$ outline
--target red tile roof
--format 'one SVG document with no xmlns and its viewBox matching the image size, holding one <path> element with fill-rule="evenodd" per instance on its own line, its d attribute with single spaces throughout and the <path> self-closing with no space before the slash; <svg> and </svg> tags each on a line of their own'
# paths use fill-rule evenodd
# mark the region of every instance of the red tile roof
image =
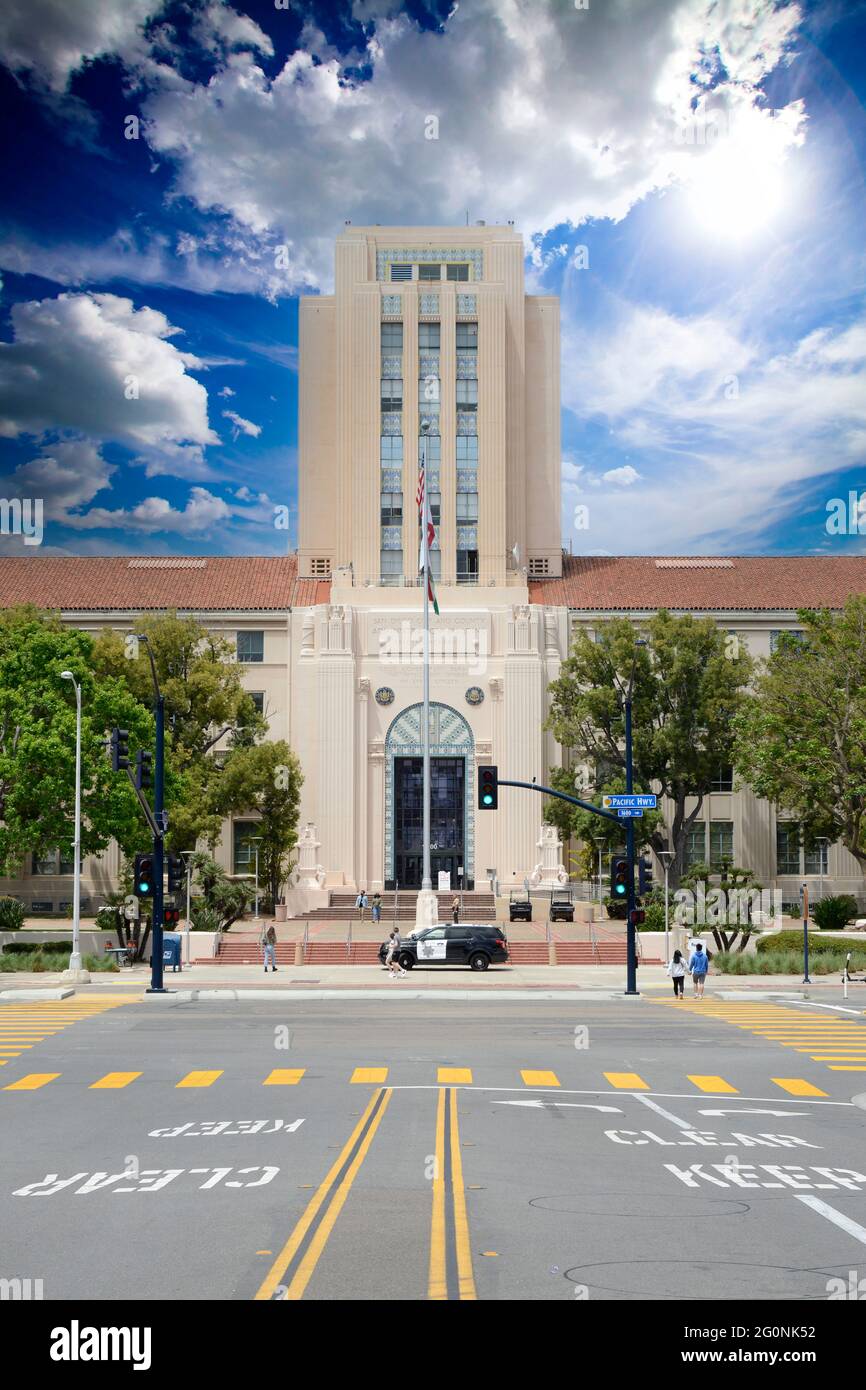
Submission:
<svg viewBox="0 0 866 1390">
<path fill-rule="evenodd" d="M 161 610 L 169 608 L 200 611 L 240 611 L 281 610 L 327 601 L 330 581 L 297 577 L 297 554 L 275 557 L 250 556 L 184 557 L 0 557 L 0 608 L 29 603 L 41 608 L 70 611 Z"/>
<path fill-rule="evenodd" d="M 866 593 L 866 555 L 839 556 L 657 557 L 563 557 L 563 578 L 529 583 L 530 600 L 534 603 L 584 610 L 612 611 L 669 609 L 706 611 L 745 610 L 791 610 L 810 607 L 841 608 L 850 594 Z"/>
</svg>

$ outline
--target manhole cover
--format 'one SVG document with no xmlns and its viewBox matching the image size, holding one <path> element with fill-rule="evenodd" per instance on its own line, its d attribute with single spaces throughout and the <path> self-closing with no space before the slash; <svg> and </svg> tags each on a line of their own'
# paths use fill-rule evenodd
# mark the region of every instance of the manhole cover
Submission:
<svg viewBox="0 0 866 1390">
<path fill-rule="evenodd" d="M 601 1216 L 608 1219 L 625 1218 L 629 1219 L 666 1220 L 670 1218 L 670 1199 L 666 1196 L 636 1195 L 632 1193 L 606 1193 L 595 1196 L 590 1193 L 565 1194 L 531 1199 L 529 1205 L 541 1210 L 585 1216 Z M 678 1195 L 678 1202 L 688 1205 L 685 1214 L 688 1219 L 741 1215 L 751 1209 L 748 1203 L 738 1199 L 727 1199 L 682 1193 Z"/>
<path fill-rule="evenodd" d="M 662 1261 L 651 1259 L 579 1265 L 566 1270 L 564 1277 L 574 1283 L 588 1285 L 590 1289 L 634 1296 L 643 1295 L 655 1299 L 716 1300 L 722 1295 L 729 1299 L 776 1299 L 827 1300 L 827 1272 L 793 1267 L 705 1260 Z"/>
</svg>

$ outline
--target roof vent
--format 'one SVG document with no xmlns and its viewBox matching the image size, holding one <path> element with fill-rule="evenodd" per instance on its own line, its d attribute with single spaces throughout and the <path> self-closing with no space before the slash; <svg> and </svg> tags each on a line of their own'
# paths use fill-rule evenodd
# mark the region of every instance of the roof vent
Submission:
<svg viewBox="0 0 866 1390">
<path fill-rule="evenodd" d="M 128 561 L 128 568 L 133 569 L 204 569 L 207 565 L 207 558 L 181 557 L 173 556 L 171 557 L 136 557 Z"/>
<path fill-rule="evenodd" d="M 670 558 L 656 559 L 654 563 L 657 568 L 664 569 L 734 569 L 734 562 L 728 558 L 686 557 L 684 558 Z"/>
</svg>

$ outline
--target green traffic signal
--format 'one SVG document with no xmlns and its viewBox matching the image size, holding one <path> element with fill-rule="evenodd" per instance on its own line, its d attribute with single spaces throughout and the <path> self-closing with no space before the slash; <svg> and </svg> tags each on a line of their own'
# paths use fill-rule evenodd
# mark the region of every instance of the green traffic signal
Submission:
<svg viewBox="0 0 866 1390">
<path fill-rule="evenodd" d="M 498 768 L 494 765 L 479 766 L 478 797 L 478 808 L 494 810 L 498 808 Z"/>
</svg>

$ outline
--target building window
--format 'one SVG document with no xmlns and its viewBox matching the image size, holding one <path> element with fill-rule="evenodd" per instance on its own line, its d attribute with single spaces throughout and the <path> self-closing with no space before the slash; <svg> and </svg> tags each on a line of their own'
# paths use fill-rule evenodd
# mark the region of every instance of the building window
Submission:
<svg viewBox="0 0 866 1390">
<path fill-rule="evenodd" d="M 464 549 L 458 548 L 456 553 L 457 565 L 457 573 L 456 578 L 458 584 L 478 584 L 478 549 Z"/>
<path fill-rule="evenodd" d="M 248 692 L 248 693 L 258 714 L 263 716 L 264 706 L 264 692 L 260 691 Z"/>
<path fill-rule="evenodd" d="M 447 281 L 468 281 L 469 277 L 469 269 L 468 264 L 463 264 L 449 263 L 446 267 Z"/>
<path fill-rule="evenodd" d="M 684 866 L 687 868 L 693 865 L 706 862 L 707 855 L 706 850 L 706 828 L 703 823 L 693 827 L 687 832 L 685 845 Z"/>
<path fill-rule="evenodd" d="M 709 832 L 710 850 L 710 864 L 713 869 L 720 869 L 724 861 L 732 862 L 734 857 L 733 822 L 727 821 L 710 822 Z"/>
<path fill-rule="evenodd" d="M 459 410 L 476 410 L 478 401 L 478 380 L 458 380 L 456 384 L 456 399 Z"/>
<path fill-rule="evenodd" d="M 441 281 L 441 266 L 438 264 L 423 264 L 418 266 L 418 279 L 421 281 Z"/>
<path fill-rule="evenodd" d="M 478 342 L 478 322 L 457 322 L 456 327 L 456 349 L 464 351 L 477 350 Z"/>
<path fill-rule="evenodd" d="M 246 664 L 264 662 L 264 631 L 242 631 L 237 633 L 237 661 Z"/>
<path fill-rule="evenodd" d="M 805 848 L 802 842 L 802 831 L 799 823 L 790 821 L 778 821 L 776 831 L 777 859 L 777 874 L 801 877 L 807 875 L 819 876 L 828 872 L 828 844 L 823 844 Z"/>
<path fill-rule="evenodd" d="M 403 565 L 402 560 L 402 550 L 381 549 L 380 554 L 380 577 L 382 585 L 391 585 L 398 584 L 402 576 Z"/>
<path fill-rule="evenodd" d="M 711 782 L 710 789 L 713 792 L 733 792 L 733 766 L 723 765 L 718 769 Z"/>
<path fill-rule="evenodd" d="M 402 492 L 381 492 L 381 526 L 401 525 L 402 521 Z"/>
<path fill-rule="evenodd" d="M 459 523 L 476 523 L 478 519 L 478 492 L 473 491 L 469 492 L 458 492 L 456 499 L 456 518 Z"/>
<path fill-rule="evenodd" d="M 33 874 L 39 876 L 71 875 L 74 871 L 74 861 L 72 857 L 68 857 L 58 849 L 47 852 L 43 857 L 33 856 Z"/>
<path fill-rule="evenodd" d="M 259 821 L 238 821 L 233 824 L 234 846 L 234 853 L 233 858 L 235 874 L 244 874 L 253 873 L 255 868 L 255 846 L 251 838 L 261 836 L 261 826 Z M 261 871 L 261 852 L 259 858 L 259 866 Z"/>
<path fill-rule="evenodd" d="M 424 351 L 440 351 L 440 324 L 436 322 L 422 322 L 418 324 L 419 350 Z"/>
<path fill-rule="evenodd" d="M 326 557 L 318 557 L 310 559 L 310 573 L 312 577 L 327 577 L 330 573 L 330 559 Z"/>
<path fill-rule="evenodd" d="M 428 470 L 441 467 L 441 436 L 437 435 L 426 435 L 426 465 Z M 419 436 L 419 453 L 418 460 L 420 468 L 425 459 L 423 437 Z"/>
<path fill-rule="evenodd" d="M 403 435 L 389 435 L 380 437 L 380 458 L 382 466 L 397 467 L 401 466 L 403 461 Z"/>
<path fill-rule="evenodd" d="M 441 521 L 441 492 L 431 490 L 428 495 L 429 499 L 431 518 L 434 526 L 439 526 Z"/>
<path fill-rule="evenodd" d="M 804 634 L 802 629 L 785 629 L 783 630 L 771 630 L 770 635 L 770 651 L 772 655 L 778 648 L 780 638 L 784 636 L 792 638 L 797 641 L 802 641 Z"/>
<path fill-rule="evenodd" d="M 411 264 L 400 264 L 392 262 L 390 269 L 391 273 L 390 278 L 392 282 L 402 281 L 411 281 L 413 268 Z"/>
<path fill-rule="evenodd" d="M 456 463 L 458 468 L 477 468 L 478 458 L 478 441 L 477 436 L 467 436 L 459 435 L 456 440 Z"/>
<path fill-rule="evenodd" d="M 403 347 L 403 322 L 386 322 L 381 324 L 381 349 L 383 353 L 387 351 L 394 352 L 401 352 Z"/>
<path fill-rule="evenodd" d="M 403 383 L 401 379 L 382 379 L 381 384 L 381 407 L 383 411 L 401 410 L 403 395 Z"/>
</svg>

